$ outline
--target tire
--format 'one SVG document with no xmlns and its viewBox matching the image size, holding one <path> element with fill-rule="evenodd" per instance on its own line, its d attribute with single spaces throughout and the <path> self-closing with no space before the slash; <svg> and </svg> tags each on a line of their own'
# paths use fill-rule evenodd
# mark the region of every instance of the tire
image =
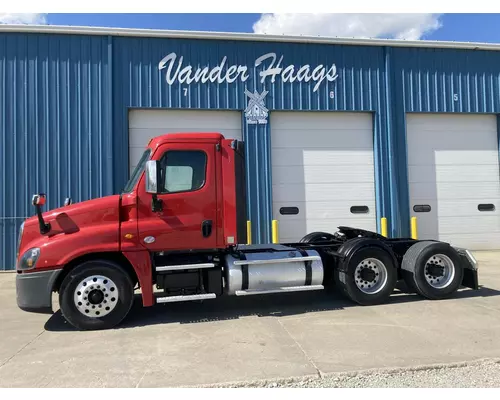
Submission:
<svg viewBox="0 0 500 400">
<path fill-rule="evenodd" d="M 60 309 L 65 319 L 78 330 L 99 330 L 112 328 L 122 322 L 130 310 L 134 300 L 134 289 L 132 281 L 127 273 L 116 263 L 106 260 L 91 260 L 83 263 L 69 272 L 62 283 L 59 296 Z"/>
<path fill-rule="evenodd" d="M 403 258 L 401 267 L 403 277 L 407 285 L 420 295 L 431 300 L 446 299 L 460 288 L 464 273 L 459 254 L 449 244 L 440 242 L 425 241 L 423 242 L 418 242 L 409 248 Z M 441 273 L 440 268 L 433 270 L 433 266 L 444 267 Z M 437 276 L 443 273 L 443 276 Z"/>
<path fill-rule="evenodd" d="M 394 290 L 397 280 L 397 271 L 391 255 L 381 248 L 373 246 L 369 246 L 357 250 L 350 258 L 344 272 L 336 269 L 334 274 L 335 278 L 335 282 L 345 296 L 354 302 L 361 305 L 373 305 L 385 303 L 389 298 Z M 361 280 L 363 270 L 372 270 L 377 276 L 365 276 Z M 368 289 L 366 286 L 365 282 L 368 282 Z"/>
</svg>

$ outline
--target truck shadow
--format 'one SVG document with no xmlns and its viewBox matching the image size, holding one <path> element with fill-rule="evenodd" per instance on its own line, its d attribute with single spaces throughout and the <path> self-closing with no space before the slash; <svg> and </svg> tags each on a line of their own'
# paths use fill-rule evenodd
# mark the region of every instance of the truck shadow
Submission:
<svg viewBox="0 0 500 400">
<path fill-rule="evenodd" d="M 325 291 L 279 294 L 263 296 L 231 297 L 221 298 L 199 302 L 161 304 L 143 309 L 140 296 L 136 294 L 134 303 L 127 318 L 116 329 L 124 329 L 161 324 L 191 324 L 232 320 L 250 316 L 265 317 L 273 316 L 278 317 L 306 314 L 315 312 L 338 311 L 360 306 L 349 301 L 333 290 L 323 290 Z M 399 285 L 387 303 L 375 307 L 383 307 L 387 305 L 403 305 L 410 302 L 427 301 L 421 297 L 408 291 L 404 284 Z M 500 296 L 500 291 L 480 286 L 479 290 L 461 289 L 450 300 L 484 297 Z M 76 331 L 73 327 L 65 321 L 59 310 L 45 323 L 45 330 L 58 332 L 65 331 Z"/>
</svg>

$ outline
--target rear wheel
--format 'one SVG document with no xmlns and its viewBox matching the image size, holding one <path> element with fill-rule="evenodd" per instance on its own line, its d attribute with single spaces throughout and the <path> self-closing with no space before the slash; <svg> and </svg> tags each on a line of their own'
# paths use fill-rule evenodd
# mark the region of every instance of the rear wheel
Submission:
<svg viewBox="0 0 500 400">
<path fill-rule="evenodd" d="M 397 273 L 391 256 L 384 250 L 378 247 L 371 246 L 359 249 L 350 259 L 347 265 L 340 269 L 336 269 L 334 274 L 336 283 L 346 297 L 361 305 L 371 305 L 380 304 L 386 302 L 394 290 L 397 280 Z"/>
<path fill-rule="evenodd" d="M 445 243 L 437 242 L 425 241 L 414 244 L 406 253 L 403 258 L 402 265 L 402 273 L 406 284 L 422 296 L 432 300 L 443 299 L 448 297 L 459 289 L 463 278 L 463 268 L 458 254 L 452 247 Z"/>
<path fill-rule="evenodd" d="M 126 317 L 133 303 L 133 284 L 129 276 L 119 265 L 107 260 L 94 260 L 83 263 L 71 271 L 65 278 L 61 286 L 59 297 L 61 312 L 68 322 L 79 330 L 95 330 L 112 328 L 118 324 Z"/>
</svg>

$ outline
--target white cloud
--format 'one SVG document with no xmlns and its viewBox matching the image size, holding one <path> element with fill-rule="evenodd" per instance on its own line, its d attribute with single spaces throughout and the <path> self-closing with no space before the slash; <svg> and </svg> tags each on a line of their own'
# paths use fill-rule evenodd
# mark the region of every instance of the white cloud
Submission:
<svg viewBox="0 0 500 400">
<path fill-rule="evenodd" d="M 312 36 L 335 37 L 380 38 L 390 38 L 412 40 L 417 40 L 441 27 L 439 14 L 364 14 L 287 14 L 274 13 L 276 14 L 264 14 L 253 26 L 254 33 L 281 35 L 299 35 Z"/>
<path fill-rule="evenodd" d="M 20 24 L 41 25 L 47 23 L 46 18 L 46 14 L 36 13 L 0 13 L 0 24 Z"/>
</svg>

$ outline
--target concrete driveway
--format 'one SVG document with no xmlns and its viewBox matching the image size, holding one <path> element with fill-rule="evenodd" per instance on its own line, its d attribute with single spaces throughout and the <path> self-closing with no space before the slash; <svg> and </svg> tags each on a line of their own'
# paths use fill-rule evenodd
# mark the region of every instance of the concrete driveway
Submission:
<svg viewBox="0 0 500 400">
<path fill-rule="evenodd" d="M 26 313 L 19 310 L 15 303 L 15 273 L 0 273 L 0 387 L 161 387 L 207 385 L 251 380 L 323 375 L 330 373 L 382 368 L 412 367 L 500 357 L 500 253 L 477 252 L 476 256 L 480 263 L 480 283 L 483 287 L 478 291 L 462 290 L 452 299 L 444 301 L 429 301 L 401 292 L 396 293 L 389 304 L 372 307 L 355 306 L 335 294 L 324 292 L 210 300 L 203 303 L 181 303 L 142 309 L 137 303 L 124 324 L 115 330 L 92 332 L 77 332 L 67 324 L 58 312 L 51 316 Z"/>
</svg>

